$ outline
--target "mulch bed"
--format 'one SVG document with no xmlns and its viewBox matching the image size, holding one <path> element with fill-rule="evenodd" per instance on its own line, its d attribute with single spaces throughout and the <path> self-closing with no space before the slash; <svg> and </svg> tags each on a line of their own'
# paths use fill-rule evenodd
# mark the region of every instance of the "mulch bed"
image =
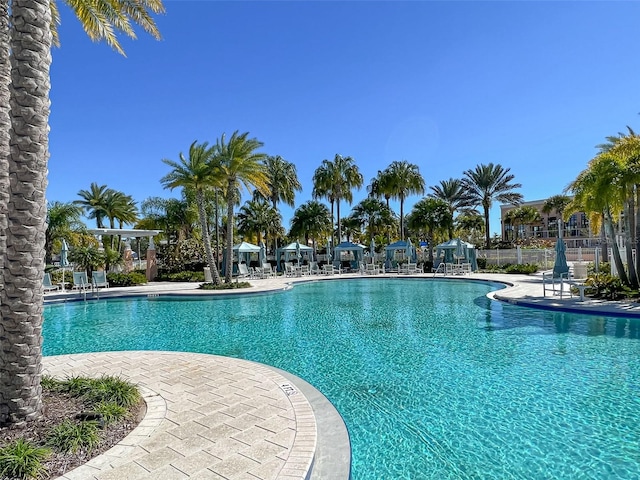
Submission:
<svg viewBox="0 0 640 480">
<path fill-rule="evenodd" d="M 47 434 L 52 428 L 67 419 L 76 421 L 76 415 L 86 410 L 80 398 L 73 398 L 64 393 L 43 391 L 43 417 L 35 422 L 31 422 L 23 428 L 0 427 L 0 446 L 4 446 L 14 440 L 21 438 L 30 441 L 36 445 L 44 445 Z M 125 437 L 140 423 L 146 411 L 146 403 L 141 399 L 139 404 L 132 408 L 129 413 L 123 420 L 107 425 L 100 431 L 101 441 L 98 446 L 89 452 L 85 451 L 79 451 L 75 453 L 60 453 L 53 451 L 44 463 L 48 470 L 48 475 L 44 479 L 57 477 L 83 464 L 112 447 Z"/>
</svg>

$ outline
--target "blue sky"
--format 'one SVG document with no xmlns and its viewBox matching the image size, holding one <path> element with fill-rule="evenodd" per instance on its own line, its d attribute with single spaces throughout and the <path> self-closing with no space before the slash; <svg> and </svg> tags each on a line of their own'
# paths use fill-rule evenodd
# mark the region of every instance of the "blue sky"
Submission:
<svg viewBox="0 0 640 480">
<path fill-rule="evenodd" d="M 176 159 L 194 141 L 214 143 L 222 133 L 246 132 L 264 143 L 264 153 L 281 156 L 296 165 L 304 190 L 296 197 L 296 206 L 311 198 L 313 173 L 323 159 L 333 159 L 335 154 L 354 157 L 367 183 L 394 160 L 406 160 L 418 165 L 427 185 L 436 185 L 482 163 L 498 163 L 511 169 L 527 202 L 560 193 L 596 153 L 595 145 L 629 125 L 640 130 L 640 65 L 639 2 L 375 1 L 270 2 L 165 1 L 165 14 L 156 19 L 163 38 L 160 42 L 141 32 L 137 40 L 121 39 L 128 57 L 122 57 L 104 44 L 91 43 L 68 8 L 62 4 L 61 47 L 53 50 L 48 201 L 71 201 L 94 181 L 124 192 L 139 202 L 151 196 L 178 196 L 180 192 L 164 190 L 158 180 L 169 171 L 162 158 Z M 499 207 L 493 205 L 491 231 L 499 232 Z M 293 209 L 281 209 L 287 229 Z M 366 196 L 366 188 L 354 193 L 354 204 Z M 406 212 L 420 197 L 408 199 Z M 341 213 L 347 215 L 351 207 L 343 203 Z"/>
</svg>

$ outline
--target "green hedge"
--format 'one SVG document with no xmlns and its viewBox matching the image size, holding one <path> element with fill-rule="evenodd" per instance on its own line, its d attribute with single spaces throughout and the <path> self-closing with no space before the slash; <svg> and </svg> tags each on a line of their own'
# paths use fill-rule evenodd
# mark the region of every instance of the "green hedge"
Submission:
<svg viewBox="0 0 640 480">
<path fill-rule="evenodd" d="M 146 275 L 139 271 L 135 271 L 128 273 L 107 273 L 107 279 L 111 287 L 132 286 L 139 285 L 147 283 Z"/>
<path fill-rule="evenodd" d="M 204 271 L 183 271 L 175 273 L 159 272 L 155 280 L 158 281 L 181 282 L 205 282 Z"/>
</svg>

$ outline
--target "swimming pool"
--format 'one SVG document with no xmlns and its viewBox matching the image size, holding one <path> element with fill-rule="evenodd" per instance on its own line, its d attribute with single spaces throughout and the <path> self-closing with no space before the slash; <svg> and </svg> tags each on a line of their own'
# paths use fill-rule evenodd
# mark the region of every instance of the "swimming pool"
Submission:
<svg viewBox="0 0 640 480">
<path fill-rule="evenodd" d="M 302 284 L 284 293 L 204 300 L 134 300 L 81 302 L 45 307 L 44 355 L 97 351 L 146 349 L 203 352 L 250 359 L 285 369 L 307 380 L 328 397 L 343 415 L 352 439 L 353 479 L 459 479 L 640 478 L 640 421 L 640 324 L 637 320 L 578 315 L 524 308 L 487 300 L 486 293 L 498 286 L 480 282 L 421 279 L 355 279 Z"/>
</svg>

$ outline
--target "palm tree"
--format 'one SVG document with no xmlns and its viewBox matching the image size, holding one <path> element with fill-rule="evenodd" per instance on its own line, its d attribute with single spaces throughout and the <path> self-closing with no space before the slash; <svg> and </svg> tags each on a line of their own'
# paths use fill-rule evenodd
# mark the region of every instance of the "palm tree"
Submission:
<svg viewBox="0 0 640 480">
<path fill-rule="evenodd" d="M 565 209 L 570 212 L 581 211 L 588 213 L 592 212 L 603 215 L 605 232 L 609 238 L 614 262 L 620 278 L 624 284 L 629 285 L 629 279 L 625 271 L 618 245 L 615 239 L 614 219 L 623 211 L 626 194 L 626 186 L 622 182 L 624 166 L 619 157 L 608 152 L 604 152 L 593 158 L 589 164 L 566 189 L 574 194 L 572 202 Z"/>
<path fill-rule="evenodd" d="M 49 204 L 47 211 L 47 228 L 45 236 L 45 262 L 51 264 L 54 244 L 59 244 L 64 239 L 74 235 L 74 231 L 83 229 L 84 225 L 81 221 L 81 216 L 82 208 L 72 203 L 65 203 L 56 201 Z"/>
<path fill-rule="evenodd" d="M 518 241 L 518 232 L 521 230 L 523 225 L 540 221 L 541 219 L 540 215 L 537 209 L 531 206 L 519 206 L 509 211 L 505 216 L 505 221 L 516 225 L 515 234 L 515 240 Z"/>
<path fill-rule="evenodd" d="M 181 151 L 179 155 L 179 163 L 169 159 L 161 159 L 166 164 L 173 169 L 161 179 L 161 183 L 167 188 L 172 190 L 177 187 L 192 189 L 195 193 L 201 227 L 202 238 L 207 258 L 207 263 L 212 275 L 213 283 L 218 286 L 221 282 L 217 267 L 212 250 L 205 209 L 205 190 L 214 186 L 219 180 L 216 169 L 215 156 L 217 152 L 216 147 L 209 147 L 208 143 L 199 144 L 194 140 L 189 149 L 188 160 Z"/>
<path fill-rule="evenodd" d="M 452 218 L 454 218 L 457 211 L 464 210 L 468 205 L 468 199 L 463 184 L 462 180 L 451 178 L 448 180 L 442 180 L 439 185 L 428 187 L 433 191 L 427 196 L 442 200 L 446 202 L 449 208 Z M 453 239 L 453 223 L 448 232 L 449 236 L 449 240 Z"/>
<path fill-rule="evenodd" d="M 290 237 L 304 237 L 307 245 L 310 238 L 315 252 L 317 240 L 331 234 L 332 228 L 332 220 L 329 209 L 323 204 L 314 200 L 306 202 L 296 209 L 291 220 L 291 226 L 289 234 Z"/>
<path fill-rule="evenodd" d="M 77 193 L 83 200 L 77 200 L 73 203 L 83 208 L 88 218 L 96 220 L 96 228 L 105 228 L 105 220 L 107 217 L 107 207 L 109 195 L 112 195 L 112 190 L 105 185 L 99 185 L 93 181 L 90 186 L 89 190 L 81 190 Z"/>
<path fill-rule="evenodd" d="M 280 156 L 268 156 L 264 162 L 270 194 L 267 200 L 271 201 L 273 208 L 277 208 L 278 202 L 283 202 L 292 207 L 294 206 L 295 192 L 302 192 L 302 186 L 298 179 L 296 167 L 293 163 L 287 161 Z M 260 190 L 255 190 L 256 194 L 262 198 Z"/>
<path fill-rule="evenodd" d="M 427 197 L 417 202 L 407 217 L 407 222 L 410 229 L 422 233 L 425 239 L 428 243 L 429 255 L 429 260 L 433 265 L 433 246 L 438 231 L 446 231 L 450 229 L 453 222 L 449 205 L 444 200 Z"/>
<path fill-rule="evenodd" d="M 360 225 L 365 229 L 369 242 L 374 239 L 376 235 L 386 233 L 392 227 L 397 225 L 397 221 L 392 211 L 384 202 L 372 197 L 367 197 L 353 207 L 352 216 L 357 219 Z"/>
<path fill-rule="evenodd" d="M 352 157 L 346 157 L 336 154 L 333 161 L 323 160 L 321 166 L 314 172 L 313 183 L 314 181 L 313 198 L 319 198 L 324 197 L 330 201 L 332 206 L 332 219 L 333 217 L 333 201 L 336 205 L 337 229 L 338 241 L 341 241 L 342 235 L 340 216 L 340 200 L 346 200 L 350 205 L 353 199 L 352 190 L 355 188 L 360 188 L 363 184 L 363 177 L 354 161 Z"/>
<path fill-rule="evenodd" d="M 3 0 L 0 4 L 0 124 L 3 128 L 0 128 L 0 285 L 4 285 L 3 274 L 5 257 L 2 252 L 6 252 L 6 231 L 8 227 L 7 214 L 7 207 L 9 200 L 9 190 L 10 186 L 9 175 L 10 137 L 8 126 L 11 124 L 10 103 L 11 66 L 9 61 L 10 49 L 9 22 L 9 3 Z M 2 312 L 0 308 L 0 323 L 2 320 Z"/>
<path fill-rule="evenodd" d="M 282 230 L 282 217 L 276 208 L 269 204 L 264 199 L 247 201 L 240 209 L 238 216 L 238 232 L 242 235 L 253 237 L 257 237 L 257 244 L 263 240 L 263 235 L 266 244 L 269 235 L 273 234 L 274 236 Z"/>
<path fill-rule="evenodd" d="M 369 195 L 375 198 L 384 198 L 386 202 L 386 205 L 389 209 L 389 204 L 392 194 L 392 179 L 388 170 L 379 171 L 376 176 L 371 181 L 371 182 L 367 188 Z"/>
<path fill-rule="evenodd" d="M 4 287 L 0 294 L 0 320 L 5 332 L 0 338 L 0 369 L 3 373 L 0 383 L 0 425 L 11 423 L 19 424 L 40 418 L 42 403 L 40 384 L 41 372 L 41 330 L 43 305 L 44 247 L 46 208 L 45 192 L 48 154 L 48 130 L 51 52 L 53 24 L 58 18 L 54 3 L 49 0 L 13 1 L 9 12 L 8 1 L 2 1 L 0 28 L 0 102 L 4 106 L 0 118 L 0 171 L 9 173 L 15 180 L 9 191 L 7 175 L 0 174 L 0 215 L 7 220 L 0 223 L 1 280 Z M 163 10 L 160 0 L 94 1 L 68 1 L 93 39 L 104 39 L 116 49 L 119 45 L 115 36 L 116 30 L 135 37 L 128 18 L 153 34 L 158 34 L 155 25 L 147 13 L 150 10 L 157 13 Z M 10 115 L 6 115 L 6 92 L 9 57 L 12 65 L 9 92 Z M 6 137 L 8 133 L 12 152 L 7 163 Z M 11 24 L 11 36 L 6 29 Z"/>
<path fill-rule="evenodd" d="M 401 240 L 404 240 L 404 202 L 409 195 L 414 194 L 422 195 L 424 191 L 425 182 L 419 171 L 419 167 L 406 161 L 395 161 L 386 169 L 390 178 L 390 187 L 391 197 L 400 200 L 400 234 Z"/>
<path fill-rule="evenodd" d="M 263 161 L 267 155 L 255 151 L 264 144 L 254 138 L 248 138 L 249 132 L 240 134 L 236 130 L 226 142 L 224 133 L 217 143 L 217 168 L 219 172 L 219 177 L 226 189 L 227 213 L 226 254 L 226 263 L 225 282 L 231 282 L 232 272 L 233 223 L 234 211 L 234 206 L 240 197 L 240 189 L 244 186 L 249 192 L 253 188 L 259 189 L 266 198 L 270 195 L 268 183 L 268 178 Z"/>
<path fill-rule="evenodd" d="M 481 243 L 484 230 L 484 221 L 481 215 L 476 210 L 469 210 L 457 216 L 455 220 L 456 226 L 458 230 L 458 235 L 465 238 L 469 242 L 473 244 L 477 244 Z"/>
<path fill-rule="evenodd" d="M 142 218 L 136 223 L 135 228 L 144 229 L 155 229 L 162 230 L 162 234 L 169 245 L 178 243 L 192 236 L 193 232 L 193 225 L 198 222 L 198 213 L 191 208 L 186 200 L 173 198 L 166 199 L 159 197 L 151 197 L 141 202 L 141 212 Z"/>
<path fill-rule="evenodd" d="M 485 223 L 485 248 L 489 249 L 491 246 L 489 216 L 489 211 L 492 206 L 494 200 L 505 203 L 507 203 L 518 206 L 522 199 L 522 194 L 512 191 L 522 185 L 518 183 L 512 183 L 515 178 L 513 174 L 509 174 L 510 168 L 505 169 L 499 164 L 490 163 L 477 165 L 475 169 L 465 171 L 463 181 L 464 187 L 467 191 L 470 206 L 482 206 Z"/>
</svg>

